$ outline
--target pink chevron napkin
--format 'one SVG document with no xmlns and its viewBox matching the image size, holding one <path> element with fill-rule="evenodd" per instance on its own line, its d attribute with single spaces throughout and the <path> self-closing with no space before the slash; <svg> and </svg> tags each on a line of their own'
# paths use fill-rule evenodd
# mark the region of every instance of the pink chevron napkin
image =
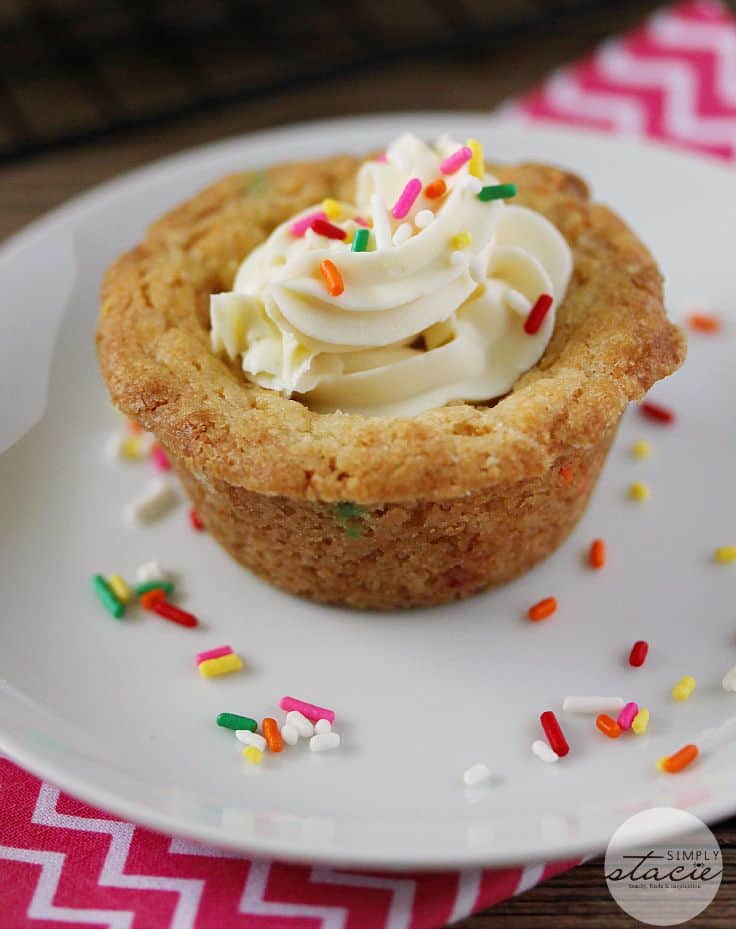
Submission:
<svg viewBox="0 0 736 929">
<path fill-rule="evenodd" d="M 714 0 L 687 1 L 655 13 L 644 25 L 624 37 L 606 42 L 586 59 L 555 72 L 538 87 L 503 111 L 526 120 L 563 123 L 651 138 L 674 145 L 727 159 L 736 159 L 736 19 L 725 6 Z"/>
<path fill-rule="evenodd" d="M 310 929 L 435 929 L 524 891 L 578 863 L 573 861 L 519 868 L 457 872 L 396 874 L 289 865 L 251 859 L 150 831 L 91 808 L 0 758 L 0 926 L 4 929 L 100 926 L 112 929 Z M 686 2 L 657 13 L 642 27 L 626 37 L 612 41 L 581 62 L 555 73 L 537 89 L 504 109 L 522 119 L 554 121 L 646 136 L 725 158 L 736 159 L 736 22 L 722 5 L 712 2 Z"/>
</svg>

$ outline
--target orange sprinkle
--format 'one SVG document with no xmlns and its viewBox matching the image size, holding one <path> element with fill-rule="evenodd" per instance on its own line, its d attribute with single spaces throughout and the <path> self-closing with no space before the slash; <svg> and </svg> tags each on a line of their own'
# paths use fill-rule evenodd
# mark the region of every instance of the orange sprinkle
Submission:
<svg viewBox="0 0 736 929">
<path fill-rule="evenodd" d="M 528 618 L 533 621 L 540 621 L 552 615 L 557 609 L 557 601 L 555 597 L 546 597 L 528 609 Z"/>
<path fill-rule="evenodd" d="M 605 542 L 601 539 L 597 539 L 592 542 L 589 553 L 589 561 L 590 567 L 596 570 L 600 569 L 605 566 L 606 558 L 606 549 Z"/>
<path fill-rule="evenodd" d="M 129 432 L 133 434 L 138 434 L 143 431 L 142 427 L 136 420 L 129 419 L 127 422 L 127 427 Z"/>
<path fill-rule="evenodd" d="M 447 187 L 446 183 L 442 177 L 426 185 L 424 192 L 425 196 L 429 199 L 437 199 L 441 197 L 445 194 Z"/>
<path fill-rule="evenodd" d="M 264 718 L 262 724 L 262 731 L 268 747 L 271 752 L 277 753 L 282 751 L 283 746 L 283 742 L 277 722 L 274 718 Z"/>
<path fill-rule="evenodd" d="M 599 714 L 596 719 L 596 727 L 605 735 L 609 738 L 614 739 L 620 736 L 622 731 L 616 720 L 606 714 Z"/>
<path fill-rule="evenodd" d="M 704 333 L 717 333 L 723 328 L 722 320 L 718 317 L 712 314 L 696 312 L 689 314 L 686 321 L 692 330 Z"/>
<path fill-rule="evenodd" d="M 320 265 L 320 270 L 328 292 L 331 296 L 336 297 L 342 294 L 344 290 L 344 283 L 340 272 L 334 263 L 329 259 L 324 259 Z"/>
<path fill-rule="evenodd" d="M 145 609 L 149 610 L 153 609 L 153 605 L 166 599 L 166 591 L 161 588 L 154 588 L 141 595 L 139 599 L 140 605 Z"/>
<path fill-rule="evenodd" d="M 662 763 L 663 770 L 669 773 L 678 773 L 694 761 L 699 756 L 699 748 L 694 744 L 688 744 L 672 755 L 664 759 Z"/>
<path fill-rule="evenodd" d="M 560 466 L 559 475 L 562 481 L 569 486 L 574 481 L 575 475 L 575 466 L 568 464 Z"/>
</svg>

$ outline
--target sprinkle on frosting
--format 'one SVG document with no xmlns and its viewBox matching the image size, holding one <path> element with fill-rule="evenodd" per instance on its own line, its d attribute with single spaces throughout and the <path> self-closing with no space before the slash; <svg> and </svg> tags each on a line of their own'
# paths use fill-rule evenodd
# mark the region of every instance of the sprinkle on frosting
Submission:
<svg viewBox="0 0 736 929">
<path fill-rule="evenodd" d="M 483 190 L 509 188 L 477 166 L 482 153 L 476 144 L 460 145 L 445 137 L 431 147 L 408 133 L 390 144 L 385 160 L 365 162 L 358 171 L 354 204 L 327 198 L 276 228 L 267 240 L 247 256 L 237 273 L 232 292 L 211 295 L 212 348 L 240 361 L 247 378 L 260 386 L 296 396 L 317 412 L 341 411 L 382 416 L 412 416 L 452 400 L 485 401 L 506 394 L 519 376 L 539 360 L 554 329 L 555 309 L 564 296 L 572 268 L 570 248 L 555 227 L 536 211 L 506 203 L 504 198 L 483 199 Z M 540 293 L 548 305 L 539 310 Z"/>
</svg>

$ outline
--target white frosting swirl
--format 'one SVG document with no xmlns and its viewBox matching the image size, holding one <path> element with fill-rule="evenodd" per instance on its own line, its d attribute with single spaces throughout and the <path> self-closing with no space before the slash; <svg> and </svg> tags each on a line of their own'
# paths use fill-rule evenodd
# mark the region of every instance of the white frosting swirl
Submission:
<svg viewBox="0 0 736 929">
<path fill-rule="evenodd" d="M 404 219 L 394 219 L 390 211 L 410 178 L 419 178 L 423 187 L 441 177 L 440 161 L 460 146 L 444 137 L 432 148 L 408 133 L 388 147 L 385 161 L 364 162 L 358 174 L 355 204 L 330 205 L 331 222 L 346 231 L 346 241 L 327 238 L 310 229 L 301 237 L 292 232 L 294 222 L 323 208 L 317 204 L 275 229 L 266 242 L 249 254 L 238 270 L 232 292 L 211 295 L 212 348 L 240 360 L 248 380 L 290 396 L 297 393 L 311 409 L 323 412 L 338 410 L 385 416 L 411 416 L 453 400 L 484 401 L 506 394 L 518 377 L 540 359 L 554 328 L 554 309 L 565 294 L 572 267 L 571 251 L 559 231 L 539 213 L 501 200 L 482 202 L 477 195 L 480 186 L 498 183 L 488 174 L 481 181 L 469 174 L 469 164 L 445 178 L 447 194 L 434 200 L 421 193 Z M 555 299 L 537 334 L 528 335 L 522 326 L 533 303 L 545 292 Z M 345 289 L 338 297 L 329 295 L 319 265 L 327 257 L 338 267 Z M 368 252 L 353 252 L 350 244 L 362 216 L 373 221 Z"/>
</svg>

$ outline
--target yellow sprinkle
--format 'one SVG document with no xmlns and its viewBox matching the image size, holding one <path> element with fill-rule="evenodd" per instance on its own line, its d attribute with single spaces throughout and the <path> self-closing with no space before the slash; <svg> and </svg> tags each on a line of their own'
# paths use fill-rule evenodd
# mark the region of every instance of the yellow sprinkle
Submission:
<svg viewBox="0 0 736 929">
<path fill-rule="evenodd" d="M 115 574 L 107 577 L 107 583 L 121 602 L 126 603 L 130 602 L 132 599 L 132 593 L 125 581 L 120 575 Z"/>
<path fill-rule="evenodd" d="M 681 702 L 687 700 L 692 694 L 696 686 L 696 680 L 691 676 L 686 674 L 675 686 L 672 691 L 672 696 L 675 701 Z"/>
<path fill-rule="evenodd" d="M 343 210 L 342 204 L 337 200 L 330 198 L 325 198 L 322 203 L 322 209 L 329 219 L 331 220 L 339 218 L 342 214 Z"/>
<path fill-rule="evenodd" d="M 466 232 L 462 232 L 452 237 L 451 242 L 452 249 L 458 250 L 466 248 L 472 243 L 472 237 L 470 233 Z"/>
<path fill-rule="evenodd" d="M 650 718 L 650 711 L 646 708 L 641 708 L 632 722 L 631 728 L 636 735 L 643 735 L 647 730 Z"/>
<path fill-rule="evenodd" d="M 128 460 L 138 460 L 141 456 L 141 440 L 140 436 L 135 434 L 125 437 L 120 444 L 120 456 Z"/>
<path fill-rule="evenodd" d="M 657 769 L 661 772 L 665 772 L 665 764 L 668 760 L 669 756 L 664 756 L 660 757 L 656 764 Z"/>
<path fill-rule="evenodd" d="M 646 459 L 650 457 L 652 452 L 651 444 L 645 440 L 641 439 L 634 442 L 631 448 L 631 453 L 634 458 L 641 459 Z"/>
<path fill-rule="evenodd" d="M 631 484 L 629 488 L 629 494 L 630 498 L 639 502 L 643 502 L 649 499 L 650 494 L 650 490 L 647 484 L 640 481 L 638 481 Z"/>
<path fill-rule="evenodd" d="M 212 659 L 201 662 L 198 666 L 201 677 L 208 678 L 226 674 L 241 670 L 243 667 L 243 663 L 240 657 L 236 653 L 232 653 L 221 657 Z"/>
<path fill-rule="evenodd" d="M 728 546 L 723 546 L 716 549 L 714 555 L 716 562 L 726 564 L 736 561 L 736 545 L 732 545 Z"/>
<path fill-rule="evenodd" d="M 263 757 L 263 753 L 259 749 L 254 746 L 247 746 L 242 753 L 251 763 L 257 765 L 261 764 Z"/>
<path fill-rule="evenodd" d="M 469 174 L 480 179 L 484 178 L 484 155 L 482 143 L 475 139 L 468 139 L 467 145 L 471 150 L 473 154 L 469 164 Z"/>
</svg>

